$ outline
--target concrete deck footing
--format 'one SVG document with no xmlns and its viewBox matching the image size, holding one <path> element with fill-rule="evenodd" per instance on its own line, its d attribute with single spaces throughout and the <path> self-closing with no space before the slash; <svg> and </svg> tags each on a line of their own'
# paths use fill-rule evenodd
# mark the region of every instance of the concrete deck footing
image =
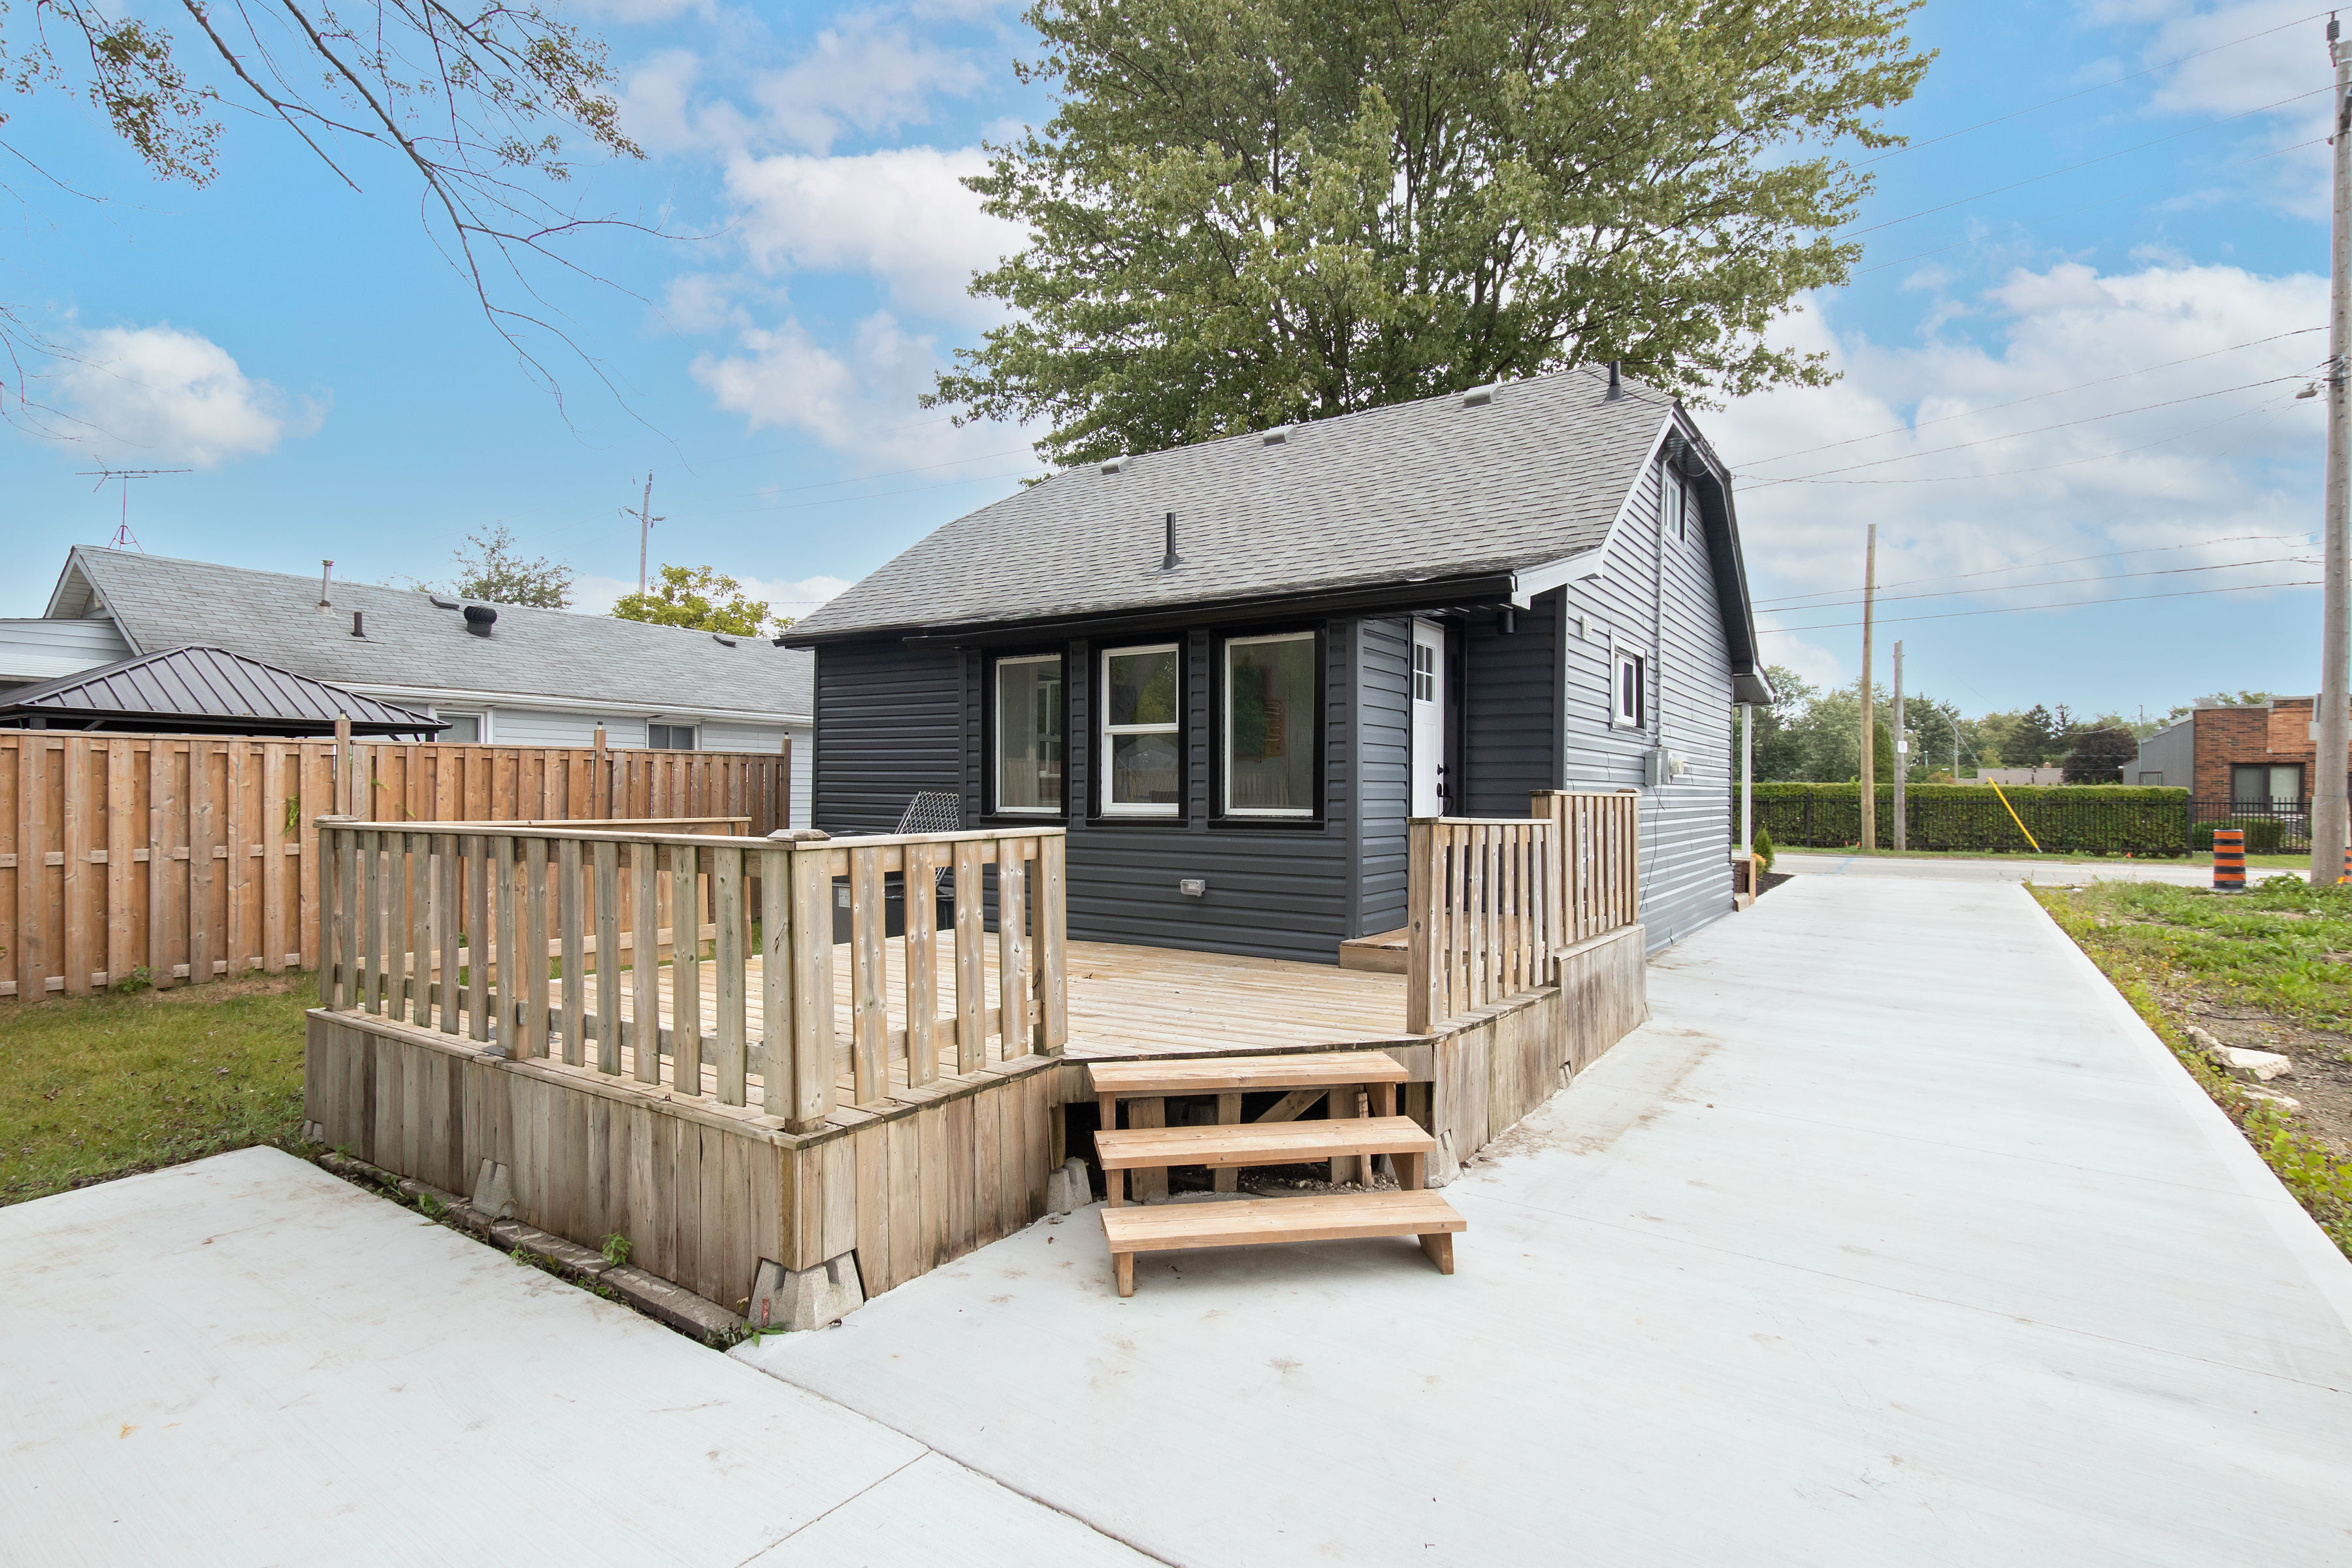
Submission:
<svg viewBox="0 0 2352 1568">
<path fill-rule="evenodd" d="M 815 1330 L 828 1326 L 865 1303 L 865 1297 L 854 1251 L 843 1254 L 814 1268 L 794 1270 L 763 1258 L 759 1266 L 746 1315 L 747 1324 L 753 1329 Z"/>
</svg>

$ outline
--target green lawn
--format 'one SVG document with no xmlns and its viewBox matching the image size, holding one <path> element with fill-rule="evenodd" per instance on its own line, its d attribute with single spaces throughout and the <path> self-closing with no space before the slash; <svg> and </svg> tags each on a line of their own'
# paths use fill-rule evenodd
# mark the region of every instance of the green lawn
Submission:
<svg viewBox="0 0 2352 1568">
<path fill-rule="evenodd" d="M 2346 1114 L 2342 1086 L 2352 1041 L 2352 888 L 2278 878 L 2234 893 L 2150 883 L 2104 882 L 2083 889 L 2028 889 L 2106 974 L 2348 1256 L 2352 1251 L 2352 1118 Z M 2299 1114 L 2252 1098 L 2188 1038 L 2185 1029 L 2201 1016 L 2258 1025 L 2297 1061 L 2296 1079 L 2273 1084 L 2307 1102 Z"/>
<path fill-rule="evenodd" d="M 131 994 L 0 1004 L 0 1205 L 16 1203 L 94 1182 L 258 1143 L 295 1146 L 302 1116 L 303 1010 L 316 1002 L 315 976 L 289 975 L 280 980 L 228 983 Z"/>
</svg>

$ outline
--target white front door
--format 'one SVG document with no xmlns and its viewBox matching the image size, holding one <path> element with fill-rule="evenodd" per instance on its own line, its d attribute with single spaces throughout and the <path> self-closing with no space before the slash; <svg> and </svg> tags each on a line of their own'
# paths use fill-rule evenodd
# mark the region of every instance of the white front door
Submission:
<svg viewBox="0 0 2352 1568">
<path fill-rule="evenodd" d="M 1411 814 L 1415 816 L 1444 816 L 1447 805 L 1445 770 L 1445 637 L 1442 626 L 1417 619 L 1413 624 L 1411 756 L 1412 793 Z"/>
</svg>

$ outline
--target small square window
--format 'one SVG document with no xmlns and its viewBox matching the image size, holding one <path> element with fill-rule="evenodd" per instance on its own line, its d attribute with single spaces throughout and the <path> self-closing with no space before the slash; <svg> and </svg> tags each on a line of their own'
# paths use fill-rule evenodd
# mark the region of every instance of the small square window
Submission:
<svg viewBox="0 0 2352 1568">
<path fill-rule="evenodd" d="M 691 725 L 649 723 L 647 727 L 647 745 L 648 749 L 688 751 L 696 750 L 696 728 Z"/>
<path fill-rule="evenodd" d="M 442 742 L 472 744 L 480 742 L 480 715 L 446 712 L 438 712 L 435 715 L 446 725 L 435 738 Z"/>
<path fill-rule="evenodd" d="M 1614 727 L 1638 729 L 1644 727 L 1644 659 L 1637 653 L 1617 652 L 1612 660 L 1612 722 Z"/>
</svg>

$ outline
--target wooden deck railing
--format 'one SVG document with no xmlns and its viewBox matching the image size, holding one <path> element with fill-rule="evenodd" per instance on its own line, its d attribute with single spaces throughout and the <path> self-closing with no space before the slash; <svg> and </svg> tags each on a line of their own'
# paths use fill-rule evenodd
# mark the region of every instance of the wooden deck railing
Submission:
<svg viewBox="0 0 2352 1568">
<path fill-rule="evenodd" d="M 1545 791 L 1533 795 L 1528 819 L 1416 818 L 1409 826 L 1407 1028 L 1414 1033 L 1553 982 L 1558 950 L 1639 920 L 1637 795 Z"/>
<path fill-rule="evenodd" d="M 835 1112 L 844 1069 L 855 1102 L 880 1101 L 898 1081 L 919 1087 L 948 1071 L 973 1072 L 992 1060 L 1060 1050 L 1067 1037 L 1064 835 L 1055 828 L 831 839 L 785 833 L 764 839 L 507 824 L 389 823 L 324 817 L 320 820 L 327 920 L 320 974 L 321 1006 L 388 1015 L 497 1047 L 511 1058 L 540 1058 L 744 1107 L 756 1079 L 762 1110 L 805 1132 Z M 846 900 L 846 974 L 836 976 L 834 919 Z M 900 898 L 904 935 L 888 935 L 891 879 L 917 895 Z M 992 867 L 998 921 L 992 943 L 984 927 Z M 938 928 L 938 896 L 952 899 L 951 923 Z"/>
</svg>

